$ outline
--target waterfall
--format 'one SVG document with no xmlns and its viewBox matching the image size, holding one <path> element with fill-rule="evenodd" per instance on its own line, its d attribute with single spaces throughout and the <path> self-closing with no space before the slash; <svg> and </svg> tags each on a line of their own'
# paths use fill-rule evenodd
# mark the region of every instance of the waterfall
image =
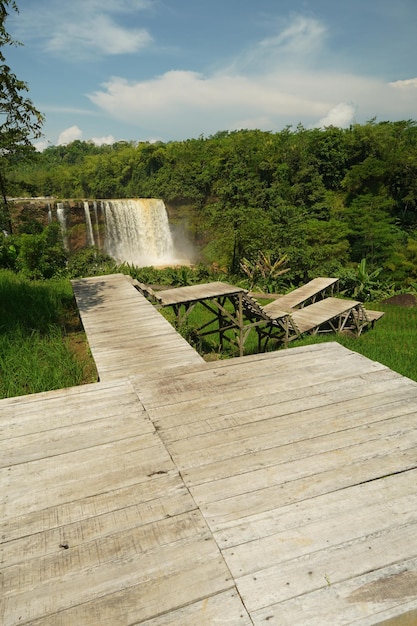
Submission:
<svg viewBox="0 0 417 626">
<path fill-rule="evenodd" d="M 189 264 L 192 251 L 185 238 L 177 236 L 181 251 L 175 249 L 164 202 L 160 199 L 120 199 L 114 200 L 75 201 L 56 202 L 56 216 L 61 228 L 64 245 L 70 254 L 87 246 L 97 246 L 99 250 L 114 258 L 119 263 L 128 263 L 139 267 L 148 266 L 184 265 Z"/>
<path fill-rule="evenodd" d="M 63 238 L 64 246 L 68 249 L 67 225 L 67 223 L 65 209 L 64 204 L 58 201 L 57 206 L 57 219 L 61 227 Z"/>
<path fill-rule="evenodd" d="M 100 231 L 100 225 L 99 221 L 98 210 L 97 202 L 95 199 L 93 203 L 94 217 L 95 223 L 97 236 L 97 240 L 95 245 L 97 246 L 100 251 L 102 249 L 102 245 Z"/>
<path fill-rule="evenodd" d="M 120 262 L 126 262 L 138 266 L 162 265 L 175 263 L 174 246 L 164 202 L 159 199 L 128 199 L 124 200 L 102 200 L 105 215 L 106 229 L 106 252 Z"/>
<path fill-rule="evenodd" d="M 90 246 L 94 246 L 95 244 L 93 229 L 89 206 L 89 202 L 88 201 L 84 201 L 83 206 L 84 204 L 84 209 L 86 222 L 87 236 L 87 245 Z"/>
</svg>

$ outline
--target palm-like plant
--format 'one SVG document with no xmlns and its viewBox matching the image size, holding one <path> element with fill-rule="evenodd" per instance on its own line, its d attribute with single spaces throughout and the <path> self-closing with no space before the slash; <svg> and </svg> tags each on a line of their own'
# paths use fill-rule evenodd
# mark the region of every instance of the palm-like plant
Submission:
<svg viewBox="0 0 417 626">
<path fill-rule="evenodd" d="M 240 262 L 240 268 L 245 273 L 248 278 L 249 288 L 251 291 L 255 286 L 259 287 L 265 291 L 269 290 L 278 277 L 288 272 L 291 268 L 284 268 L 288 261 L 288 255 L 285 254 L 275 261 L 272 261 L 270 253 L 264 253 L 260 250 L 255 261 L 251 261 L 244 257 Z"/>
</svg>

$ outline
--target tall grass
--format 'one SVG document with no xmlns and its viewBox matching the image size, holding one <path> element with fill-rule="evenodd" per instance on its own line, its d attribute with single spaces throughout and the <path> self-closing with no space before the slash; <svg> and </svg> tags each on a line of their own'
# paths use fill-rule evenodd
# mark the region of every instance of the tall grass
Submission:
<svg viewBox="0 0 417 626">
<path fill-rule="evenodd" d="M 0 397 L 10 397 L 81 384 L 83 382 L 85 363 L 79 360 L 72 350 L 65 331 L 65 320 L 73 306 L 73 297 L 71 285 L 68 280 L 51 281 L 31 281 L 6 270 L 0 270 Z"/>
</svg>

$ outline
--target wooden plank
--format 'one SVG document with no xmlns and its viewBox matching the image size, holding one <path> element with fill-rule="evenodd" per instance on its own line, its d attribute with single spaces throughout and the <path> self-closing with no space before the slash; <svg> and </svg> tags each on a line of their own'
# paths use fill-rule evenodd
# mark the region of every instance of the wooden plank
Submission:
<svg viewBox="0 0 417 626">
<path fill-rule="evenodd" d="M 132 554 L 145 558 L 149 554 L 154 565 L 154 555 L 165 546 L 184 545 L 194 541 L 210 543 L 210 534 L 200 513 L 195 510 L 172 517 L 156 520 L 151 524 L 132 523 L 121 529 L 113 525 L 110 517 L 103 518 L 99 521 L 104 523 L 103 532 L 99 534 L 86 526 L 86 536 L 83 535 L 84 524 L 80 524 L 73 535 L 74 540 L 71 544 L 70 530 L 64 528 L 60 537 L 56 537 L 54 533 L 32 535 L 33 545 L 26 554 L 17 553 L 17 549 L 22 545 L 21 541 L 13 542 L 8 551 L 9 556 L 15 560 L 4 569 L 3 594 L 11 597 L 30 591 L 35 585 L 39 585 L 50 577 L 79 576 L 85 568 L 93 569 L 106 562 L 110 568 L 112 563 L 118 561 L 123 566 Z M 216 553 L 213 542 L 210 549 Z M 15 583 L 16 579 L 20 581 L 17 589 Z M 59 572 L 54 571 L 55 566 L 59 568 Z M 67 547 L 62 547 L 63 542 Z M 22 572 L 26 573 L 24 578 Z"/>
<path fill-rule="evenodd" d="M 272 302 L 264 306 L 263 309 L 273 318 L 281 311 L 287 311 L 301 306 L 308 301 L 313 300 L 321 296 L 331 287 L 333 288 L 339 279 L 337 278 L 318 277 L 284 295 L 277 298 Z"/>
<path fill-rule="evenodd" d="M 174 304 L 181 304 L 219 297 L 234 295 L 240 293 L 246 293 L 245 289 L 218 281 L 207 283 L 158 291 L 155 295 L 157 300 L 164 306 L 171 306 Z"/>
<path fill-rule="evenodd" d="M 307 406 L 304 411 L 300 405 L 298 412 L 295 407 L 287 416 L 272 404 L 270 414 L 264 406 L 260 420 L 250 420 L 252 413 L 256 414 L 256 409 L 252 409 L 239 423 L 237 415 L 230 425 L 224 418 L 223 423 L 218 429 L 183 438 L 174 435 L 166 439 L 170 450 L 182 470 L 227 458 L 296 442 L 334 432 L 340 432 L 342 437 L 348 436 L 351 428 L 376 422 L 389 418 L 391 411 L 394 416 L 411 414 L 410 422 L 415 421 L 416 406 L 406 400 L 417 401 L 414 390 L 404 398 L 404 392 L 400 389 L 393 392 L 374 396 L 360 397 L 351 402 L 331 403 L 316 407 Z M 349 422 L 346 419 L 346 411 L 351 411 Z M 163 428 L 159 427 L 159 431 L 164 438 Z M 296 426 L 292 423 L 296 418 L 298 422 Z M 389 403 L 389 408 L 382 408 Z"/>
<path fill-rule="evenodd" d="M 231 400 L 228 404 L 228 411 L 217 411 L 214 402 L 208 402 L 202 406 L 194 406 L 194 402 L 181 403 L 184 420 L 181 424 L 181 414 L 173 411 L 171 415 L 166 410 L 152 409 L 149 413 L 160 431 L 166 443 L 235 427 L 243 426 L 281 417 L 284 418 L 276 425 L 277 431 L 287 424 L 294 434 L 296 429 L 291 428 L 291 415 L 296 414 L 300 420 L 298 427 L 302 424 L 303 416 L 320 419 L 315 409 L 323 408 L 323 420 L 330 414 L 336 419 L 341 411 L 348 409 L 352 415 L 366 407 L 381 407 L 381 411 L 388 410 L 386 405 L 392 406 L 396 416 L 398 407 L 393 405 L 399 402 L 406 405 L 404 410 L 414 411 L 416 407 L 410 406 L 410 400 L 417 397 L 415 388 L 402 385 L 398 380 L 384 380 L 373 382 L 364 377 L 351 392 L 352 397 L 348 398 L 337 394 L 331 385 L 323 383 L 312 386 L 306 398 L 302 398 L 302 392 L 306 393 L 306 389 L 287 392 L 274 392 L 269 390 L 261 395 L 253 395 L 246 403 L 242 400 Z M 372 414 L 369 421 L 375 421 L 384 417 Z M 343 420 L 344 429 L 355 424 L 348 424 Z M 241 430 L 243 437 L 245 431 Z"/>
<path fill-rule="evenodd" d="M 74 499 L 68 502 L 52 503 L 49 507 L 46 502 L 41 502 L 38 508 L 31 511 L 27 510 L 19 513 L 16 509 L 11 516 L 2 520 L 1 525 L 3 536 L 9 541 L 17 540 L 41 532 L 47 532 L 66 527 L 65 535 L 69 532 L 72 526 L 87 520 L 93 520 L 107 514 L 112 514 L 116 517 L 119 513 L 131 508 L 136 509 L 138 523 L 151 523 L 153 519 L 159 519 L 195 509 L 196 505 L 175 469 L 163 474 L 155 474 L 151 479 L 138 481 L 124 486 L 120 486 L 109 482 L 107 490 L 90 494 L 86 498 L 82 492 L 78 493 Z"/>
<path fill-rule="evenodd" d="M 356 484 L 379 479 L 383 476 L 415 469 L 417 462 L 415 450 L 411 449 L 394 454 L 361 460 L 360 464 L 353 462 L 349 465 L 349 475 L 344 469 L 343 464 L 338 468 L 317 473 L 294 480 L 278 483 L 255 490 L 220 499 L 214 500 L 211 495 L 204 495 L 204 500 L 211 500 L 199 506 L 211 527 L 258 513 L 268 511 L 283 506 L 337 490 L 344 489 Z M 190 490 L 195 498 L 194 489 Z M 251 484 L 247 476 L 247 484 Z"/>
<path fill-rule="evenodd" d="M 329 378 L 309 384 L 306 380 L 304 385 L 297 379 L 297 384 L 291 385 L 284 380 L 279 380 L 275 384 L 266 377 L 253 386 L 250 380 L 247 385 L 247 393 L 236 394 L 231 384 L 228 389 L 222 389 L 223 402 L 219 402 L 219 396 L 212 392 L 206 394 L 203 404 L 199 398 L 181 401 L 178 396 L 176 403 L 153 407 L 159 400 L 153 385 L 149 390 L 138 382 L 138 389 L 143 388 L 144 396 L 151 398 L 150 403 L 153 408 L 148 407 L 148 412 L 155 424 L 164 426 L 164 431 L 176 426 L 200 423 L 209 418 L 216 420 L 226 416 L 241 415 L 252 410 L 272 405 L 276 406 L 275 415 L 284 414 L 288 407 L 288 415 L 292 412 L 290 403 L 298 402 L 298 410 L 305 397 L 312 398 L 319 395 L 325 395 L 324 403 L 340 402 L 379 393 L 400 388 L 411 396 L 416 393 L 414 384 L 410 381 L 408 385 L 398 376 L 393 376 L 389 370 L 380 370 L 364 373 L 360 376 L 347 375 L 341 387 L 339 379 L 333 380 Z M 209 392 L 211 387 L 207 384 Z M 207 383 L 211 382 L 209 377 Z"/>
<path fill-rule="evenodd" d="M 397 420 L 391 413 L 388 419 L 370 423 L 366 415 L 362 425 L 349 428 L 342 428 L 334 432 L 324 426 L 321 434 L 312 434 L 311 438 L 290 439 L 292 434 L 287 432 L 285 439 L 281 431 L 260 439 L 255 437 L 250 440 L 238 441 L 229 455 L 217 460 L 219 449 L 215 447 L 213 457 L 206 455 L 197 463 L 190 467 L 189 460 L 178 459 L 177 463 L 181 468 L 181 474 L 186 480 L 188 485 L 195 487 L 210 482 L 238 477 L 241 481 L 248 472 L 268 471 L 268 468 L 298 460 L 305 459 L 307 465 L 307 457 L 334 450 L 350 452 L 352 445 L 371 440 L 378 443 L 379 437 L 390 436 L 404 427 L 406 432 L 413 429 L 417 415 L 415 410 L 411 416 L 407 415 Z"/>
<path fill-rule="evenodd" d="M 320 589 L 324 590 L 329 586 L 360 577 L 370 571 L 378 570 L 410 558 L 411 554 L 409 543 L 413 541 L 417 528 L 416 523 L 389 529 L 385 531 L 376 530 L 370 534 L 334 543 L 329 539 L 327 547 L 314 551 L 313 545 L 303 553 L 298 549 L 287 559 L 276 557 L 276 562 L 274 566 L 256 571 L 239 579 L 232 566 L 232 572 L 236 576 L 238 588 L 247 609 L 252 613 L 296 597 L 305 596 Z M 299 544 L 308 544 L 309 537 L 299 537 Z M 415 582 L 417 584 L 417 571 Z"/>
<path fill-rule="evenodd" d="M 180 554 L 177 571 L 163 573 L 158 577 L 153 575 L 137 584 L 134 579 L 125 579 L 125 586 L 112 593 L 104 594 L 84 603 L 73 606 L 30 622 L 31 626 L 72 626 L 80 624 L 87 626 L 126 624 L 138 625 L 147 620 L 177 612 L 181 608 L 201 604 L 204 609 L 215 595 L 234 588 L 220 556 L 216 559 L 208 558 L 203 562 L 199 562 L 187 570 L 190 565 L 185 554 L 185 560 L 181 566 Z M 218 616 L 226 624 L 244 626 L 253 623 L 245 617 L 245 610 L 238 600 L 237 605 L 222 602 L 220 606 L 221 612 Z M 136 566 L 133 570 L 135 574 L 139 568 Z M 78 581 L 82 585 L 84 581 Z M 77 594 L 75 589 L 75 599 Z"/>
<path fill-rule="evenodd" d="M 173 524 L 172 529 L 176 533 L 167 538 L 168 543 L 143 551 L 140 546 L 140 534 L 136 531 L 84 545 L 80 548 L 61 550 L 57 546 L 57 553 L 38 561 L 29 569 L 27 563 L 22 566 L 12 566 L 4 571 L 4 587 L 2 601 L 3 625 L 28 622 L 33 625 L 37 619 L 73 608 L 75 599 L 78 606 L 103 600 L 105 604 L 114 603 L 117 593 L 122 606 L 131 589 L 136 587 L 136 606 L 130 607 L 134 617 L 129 622 L 139 621 L 159 613 L 165 603 L 165 610 L 170 610 L 182 604 L 196 598 L 195 583 L 198 579 L 197 593 L 199 597 L 232 587 L 233 583 L 215 544 L 204 535 L 196 535 L 197 529 L 192 529 L 188 537 L 182 526 Z M 123 609 L 116 607 L 117 615 L 123 614 Z M 107 619 L 106 612 L 102 611 L 103 623 Z M 94 609 L 94 620 L 98 615 Z M 51 584 L 54 590 L 51 594 Z"/>
<path fill-rule="evenodd" d="M 51 457 L 0 470 L 0 483 L 2 490 L 10 495 L 0 503 L 1 519 L 17 516 L 55 505 L 66 503 L 112 489 L 145 482 L 160 472 L 169 472 L 174 466 L 164 447 L 158 442 L 157 435 L 146 435 L 108 444 L 99 445 L 94 448 L 94 454 L 88 449 L 76 451 L 55 457 Z"/>
<path fill-rule="evenodd" d="M 89 420 L 82 424 L 78 424 L 76 430 L 64 426 L 53 429 L 49 427 L 48 421 L 44 420 L 43 426 L 38 423 L 41 429 L 36 433 L 11 437 L 3 442 L 2 449 L 2 456 L 0 460 L 0 467 L 5 467 L 45 458 L 66 454 L 76 450 L 80 450 L 131 438 L 133 432 L 138 430 L 138 413 L 136 407 L 130 407 L 117 417 L 118 422 L 116 429 L 113 416 L 100 419 Z M 145 426 L 144 430 L 152 431 L 153 427 L 149 421 L 149 426 Z M 146 420 L 142 420 L 143 425 Z"/>
<path fill-rule="evenodd" d="M 310 517 L 298 520 L 297 525 L 278 530 L 270 535 L 224 548 L 223 553 L 231 570 L 236 577 L 246 576 L 246 587 L 251 585 L 251 575 L 256 573 L 257 581 L 255 587 L 261 586 L 268 576 L 267 570 L 279 571 L 284 562 L 295 571 L 303 567 L 292 563 L 309 555 L 312 560 L 315 555 L 323 562 L 329 552 L 338 549 L 348 550 L 357 541 L 364 567 L 370 564 L 371 554 L 363 559 L 363 540 L 371 541 L 371 536 L 378 539 L 385 534 L 388 547 L 388 536 L 393 536 L 392 546 L 408 551 L 405 557 L 395 558 L 395 552 L 390 555 L 394 562 L 411 556 L 417 556 L 417 545 L 414 549 L 407 545 L 416 529 L 417 519 L 416 510 L 411 508 L 406 497 L 394 499 L 392 508 L 384 502 L 369 500 L 369 512 L 363 502 L 359 508 L 354 501 L 349 487 L 345 492 L 345 500 L 341 508 L 328 519 L 322 519 L 311 521 Z M 327 494 L 321 501 L 332 502 L 332 494 Z M 313 513 L 314 501 L 309 508 L 308 514 Z M 336 558 L 334 567 L 338 568 L 342 566 Z M 384 550 L 379 550 L 379 557 L 384 558 Z M 327 569 L 322 570 L 331 574 L 330 562 Z M 368 492 L 365 486 L 363 492 Z M 402 533 L 406 539 L 401 539 Z M 389 562 L 388 555 L 385 563 Z"/>
<path fill-rule="evenodd" d="M 316 302 L 301 309 L 294 310 L 291 314 L 291 316 L 301 333 L 308 332 L 321 326 L 332 319 L 342 316 L 362 304 L 357 301 L 345 300 L 338 298 L 326 298 L 326 299 Z"/>
<path fill-rule="evenodd" d="M 311 593 L 266 607 L 251 614 L 255 626 L 262 626 L 265 622 L 287 626 L 292 626 L 300 622 L 300 618 L 310 626 L 333 626 L 341 623 L 359 626 L 375 626 L 383 624 L 385 617 L 390 614 L 400 618 L 402 613 L 414 614 L 417 608 L 417 599 L 415 595 L 417 571 L 417 559 L 409 559 L 400 564 L 391 565 L 342 582 L 330 585 Z"/>
<path fill-rule="evenodd" d="M 246 361 L 247 357 L 242 357 L 242 363 L 237 366 L 236 361 L 228 361 L 226 366 L 220 366 L 205 370 L 201 369 L 184 376 L 173 371 L 165 379 L 148 377 L 141 386 L 141 401 L 150 409 L 167 404 L 171 405 L 195 399 L 201 403 L 202 395 L 205 399 L 214 393 L 218 394 L 218 403 L 221 404 L 223 394 L 227 394 L 224 401 L 229 401 L 231 396 L 237 398 L 246 393 L 249 387 L 255 391 L 258 385 L 280 388 L 290 388 L 307 387 L 326 380 L 339 381 L 339 387 L 343 386 L 341 381 L 353 375 L 357 377 L 372 372 L 388 370 L 385 366 L 348 351 L 341 355 L 338 350 L 329 349 L 320 354 L 316 352 L 308 353 L 298 352 L 298 347 L 284 352 L 289 355 L 284 368 L 281 359 L 267 361 L 267 367 L 254 367 L 252 360 Z M 133 381 L 136 387 L 143 381 L 139 378 Z"/>
<path fill-rule="evenodd" d="M 368 506 L 371 518 L 374 511 L 383 512 L 395 523 L 398 515 L 406 523 L 415 518 L 417 494 L 415 488 L 417 477 L 417 470 L 412 470 L 399 474 L 383 477 L 378 480 L 349 486 L 349 491 L 338 490 L 298 502 L 296 507 L 291 504 L 279 507 L 269 511 L 257 512 L 241 519 L 236 519 L 211 527 L 221 548 L 227 548 L 253 541 L 264 539 L 272 535 L 285 531 L 290 534 L 294 529 L 327 521 L 331 530 L 337 524 L 342 523 L 347 510 L 349 515 L 354 517 L 365 514 Z M 346 498 L 348 492 L 350 498 Z"/>
<path fill-rule="evenodd" d="M 408 420 L 408 429 L 404 432 L 391 432 L 387 427 L 387 436 L 393 441 L 380 438 L 370 440 L 363 440 L 363 434 L 366 438 L 366 427 L 360 434 L 359 442 L 341 447 L 331 446 L 329 450 L 322 451 L 298 458 L 296 452 L 291 450 L 292 445 L 288 451 L 289 460 L 283 455 L 282 463 L 279 462 L 281 449 L 276 449 L 277 457 L 277 464 L 250 471 L 250 485 L 243 478 L 249 478 L 246 472 L 234 475 L 232 467 L 228 477 L 193 486 L 191 492 L 198 505 L 250 494 L 265 489 L 265 484 L 269 490 L 276 486 L 302 480 L 302 478 L 320 481 L 320 477 L 331 472 L 338 473 L 344 468 L 347 473 L 350 469 L 358 482 L 369 480 L 367 472 L 371 472 L 371 477 L 382 476 L 388 467 L 395 467 L 394 471 L 401 471 L 417 465 L 417 452 L 413 455 L 412 448 L 417 442 L 417 435 L 415 428 L 416 413 L 413 420 Z M 379 460 L 381 472 L 375 474 Z M 391 453 L 394 445 L 396 450 L 395 456 Z M 359 468 L 351 468 L 352 464 L 359 465 Z M 339 481 L 335 475 L 335 485 Z M 361 479 L 360 469 L 364 470 Z M 230 464 L 233 466 L 233 457 Z"/>
<path fill-rule="evenodd" d="M 252 626 L 252 622 L 247 613 L 238 594 L 234 591 L 227 591 L 204 599 L 182 608 L 143 622 L 141 622 L 141 626 L 197 626 L 212 626 L 221 620 L 221 624 L 225 626 Z"/>
<path fill-rule="evenodd" d="M 145 372 L 154 367 L 161 369 L 164 365 L 164 356 L 169 345 L 172 352 L 171 359 L 166 359 L 167 366 L 186 364 L 201 363 L 203 359 L 152 305 L 134 287 L 123 274 L 75 280 L 72 283 L 82 322 L 87 333 L 90 347 L 101 380 L 112 380 L 135 373 Z"/>
</svg>

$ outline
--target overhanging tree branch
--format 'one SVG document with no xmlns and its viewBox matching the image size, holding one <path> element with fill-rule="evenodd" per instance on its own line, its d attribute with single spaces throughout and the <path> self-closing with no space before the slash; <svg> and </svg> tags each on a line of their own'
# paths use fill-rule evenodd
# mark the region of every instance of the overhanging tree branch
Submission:
<svg viewBox="0 0 417 626">
<path fill-rule="evenodd" d="M 11 230 L 11 223 L 7 199 L 7 173 L 14 162 L 33 151 L 32 141 L 42 135 L 41 131 L 44 119 L 42 114 L 36 108 L 33 103 L 26 95 L 29 86 L 23 81 L 19 80 L 6 63 L 4 48 L 9 45 L 20 45 L 10 35 L 6 29 L 5 23 L 10 10 L 18 12 L 18 8 L 14 0 L 1 0 L 0 5 L 0 165 L 0 191 L 2 199 L 3 209 L 2 227 L 9 231 Z"/>
</svg>

